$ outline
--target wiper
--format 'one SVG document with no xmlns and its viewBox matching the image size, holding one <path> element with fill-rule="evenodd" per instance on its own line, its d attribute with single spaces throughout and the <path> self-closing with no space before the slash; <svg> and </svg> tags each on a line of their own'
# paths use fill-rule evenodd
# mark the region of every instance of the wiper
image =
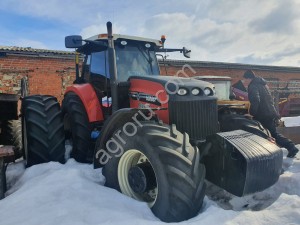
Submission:
<svg viewBox="0 0 300 225">
<path fill-rule="evenodd" d="M 152 65 L 153 59 L 151 58 L 149 48 L 147 52 L 146 54 L 145 51 L 146 50 L 142 49 L 139 45 L 138 48 L 138 49 L 142 54 L 146 60 L 150 65 L 151 72 L 153 75 L 153 67 Z M 145 55 L 148 54 L 148 58 L 147 55 Z"/>
</svg>

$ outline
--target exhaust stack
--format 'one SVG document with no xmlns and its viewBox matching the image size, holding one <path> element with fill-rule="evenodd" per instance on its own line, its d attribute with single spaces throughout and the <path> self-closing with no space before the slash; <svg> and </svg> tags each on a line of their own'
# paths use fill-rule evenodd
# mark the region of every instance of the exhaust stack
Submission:
<svg viewBox="0 0 300 225">
<path fill-rule="evenodd" d="M 111 22 L 107 22 L 107 26 L 108 40 L 108 58 L 109 62 L 110 82 L 111 89 L 112 105 L 112 112 L 114 112 L 118 110 L 119 109 L 118 98 L 118 90 L 117 73 L 116 60 L 114 44 L 113 37 L 112 28 L 112 24 Z"/>
</svg>

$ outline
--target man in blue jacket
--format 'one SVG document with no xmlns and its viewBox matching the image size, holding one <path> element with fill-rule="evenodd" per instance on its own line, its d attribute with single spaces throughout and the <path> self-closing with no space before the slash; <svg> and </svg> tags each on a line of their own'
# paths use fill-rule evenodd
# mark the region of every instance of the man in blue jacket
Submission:
<svg viewBox="0 0 300 225">
<path fill-rule="evenodd" d="M 263 78 L 256 76 L 252 70 L 247 70 L 244 74 L 244 79 L 250 79 L 251 81 L 248 87 L 248 96 L 250 103 L 250 114 L 266 128 L 269 130 L 272 136 L 276 141 L 278 145 L 287 149 L 289 154 L 286 156 L 293 159 L 299 150 L 295 146 L 293 142 L 276 131 L 276 121 L 280 119 L 280 114 L 275 110 L 274 102 L 266 82 Z"/>
</svg>

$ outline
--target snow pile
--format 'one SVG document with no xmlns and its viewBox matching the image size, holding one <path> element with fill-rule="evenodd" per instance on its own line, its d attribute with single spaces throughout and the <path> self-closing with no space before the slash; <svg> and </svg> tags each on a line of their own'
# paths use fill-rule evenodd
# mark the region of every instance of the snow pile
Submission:
<svg viewBox="0 0 300 225">
<path fill-rule="evenodd" d="M 34 166 L 25 170 L 22 161 L 9 166 L 7 173 L 9 189 L 6 198 L 0 201 L 0 225 L 15 225 L 19 224 L 26 225 L 59 225 L 118 224 L 164 224 L 155 217 L 145 203 L 139 202 L 121 194 L 114 190 L 104 187 L 104 178 L 101 173 L 101 169 L 94 170 L 92 165 L 80 164 L 71 159 L 64 165 L 53 162 Z M 300 218 L 300 160 L 284 158 L 284 172 L 277 183 L 265 191 L 241 198 L 235 197 L 229 194 L 213 185 L 209 185 L 203 208 L 198 216 L 182 223 L 183 224 L 293 224 L 299 224 Z"/>
<path fill-rule="evenodd" d="M 300 116 L 296 116 L 298 117 L 284 117 L 280 119 L 284 122 L 285 127 L 295 127 L 300 126 Z"/>
</svg>

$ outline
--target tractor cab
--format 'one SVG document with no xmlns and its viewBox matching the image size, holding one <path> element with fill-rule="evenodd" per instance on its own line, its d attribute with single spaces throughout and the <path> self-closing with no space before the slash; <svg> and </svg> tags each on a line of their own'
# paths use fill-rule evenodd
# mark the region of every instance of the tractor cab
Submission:
<svg viewBox="0 0 300 225">
<path fill-rule="evenodd" d="M 115 34 L 113 38 L 115 54 L 116 72 L 115 80 L 113 86 L 113 90 L 118 93 L 115 102 L 118 102 L 118 108 L 124 108 L 129 107 L 128 91 L 130 84 L 128 81 L 131 76 L 137 76 L 141 77 L 148 76 L 158 76 L 160 73 L 155 51 L 163 45 L 158 40 Z M 77 83 L 81 83 L 81 81 L 88 81 L 94 88 L 104 112 L 104 117 L 111 114 L 112 95 L 111 90 L 112 85 L 110 68 L 111 60 L 109 60 L 108 45 L 108 41 L 107 34 L 100 34 L 85 40 L 85 44 L 79 47 L 76 51 L 84 55 L 83 67 L 80 77 L 78 74 L 76 81 Z M 74 36 L 66 37 L 66 46 L 69 39 L 74 40 Z"/>
<path fill-rule="evenodd" d="M 114 34 L 114 42 L 116 62 L 117 70 L 118 82 L 122 82 L 127 81 L 130 76 L 138 76 L 159 75 L 159 68 L 155 53 L 162 45 L 158 40 L 142 38 L 130 36 Z M 82 71 L 81 77 L 89 76 L 103 76 L 109 79 L 110 77 L 109 68 L 107 34 L 100 34 L 85 40 L 86 43 L 78 48 L 77 52 L 85 55 L 84 64 L 85 70 Z M 70 36 L 66 38 L 66 46 L 69 39 L 74 39 L 74 36 Z"/>
<path fill-rule="evenodd" d="M 103 118 L 110 115 L 112 112 L 122 108 L 126 108 L 130 107 L 129 97 L 130 77 L 158 77 L 160 74 L 159 66 L 156 55 L 157 52 L 172 52 L 177 51 L 182 52 L 185 57 L 189 57 L 190 52 L 187 48 L 177 49 L 168 49 L 164 48 L 165 36 L 163 35 L 160 40 L 125 35 L 115 34 L 111 37 L 114 53 L 109 55 L 109 41 L 108 34 L 99 34 L 84 40 L 78 35 L 67 36 L 65 39 L 65 44 L 67 48 L 76 48 L 77 55 L 76 64 L 76 79 L 73 83 L 77 84 L 90 83 L 95 91 L 102 107 L 104 113 Z M 80 54 L 84 57 L 81 74 L 79 71 L 79 61 L 78 59 Z"/>
<path fill-rule="evenodd" d="M 121 82 L 127 81 L 130 76 L 158 76 L 160 73 L 158 62 L 156 56 L 156 52 L 173 52 L 178 51 L 182 53 L 185 57 L 190 58 L 190 51 L 184 47 L 181 49 L 169 49 L 164 48 L 164 43 L 166 39 L 164 35 L 162 35 L 161 40 L 152 39 L 126 35 L 114 34 L 112 38 L 115 52 L 115 56 L 117 71 L 118 81 Z M 77 82 L 81 82 L 79 80 L 89 76 L 89 71 L 93 75 L 101 75 L 109 79 L 110 78 L 108 52 L 108 34 L 99 34 L 84 40 L 78 35 L 67 36 L 65 39 L 65 44 L 67 48 L 77 48 L 77 52 L 84 55 L 83 69 L 81 75 L 78 74 Z"/>
</svg>

